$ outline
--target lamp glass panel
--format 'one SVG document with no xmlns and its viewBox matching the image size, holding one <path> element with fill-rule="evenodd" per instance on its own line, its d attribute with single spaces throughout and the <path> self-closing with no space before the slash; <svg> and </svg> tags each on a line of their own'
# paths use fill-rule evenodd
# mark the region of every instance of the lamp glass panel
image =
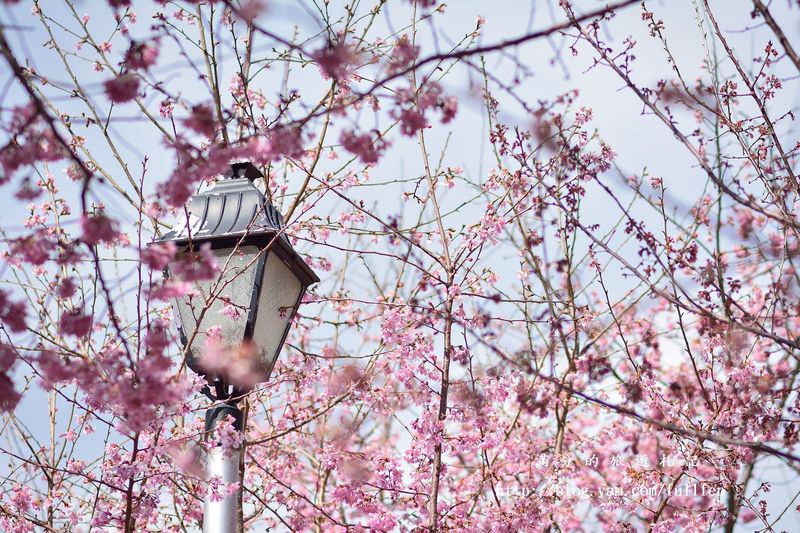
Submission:
<svg viewBox="0 0 800 533">
<path fill-rule="evenodd" d="M 259 365 L 268 378 L 281 347 L 286 332 L 289 328 L 304 288 L 301 282 L 284 261 L 276 253 L 269 253 L 266 260 L 256 316 L 256 321 L 253 334 L 253 342 L 259 354 Z"/>
<path fill-rule="evenodd" d="M 235 250 L 231 248 L 223 248 L 211 250 L 219 270 L 218 276 L 210 280 L 190 281 L 193 291 L 192 295 L 179 298 L 174 302 L 187 341 L 191 340 L 190 356 L 195 359 L 199 358 L 208 338 L 209 332 L 216 334 L 216 328 L 224 346 L 236 346 L 243 341 L 255 280 L 259 249 L 254 246 L 244 246 Z"/>
</svg>

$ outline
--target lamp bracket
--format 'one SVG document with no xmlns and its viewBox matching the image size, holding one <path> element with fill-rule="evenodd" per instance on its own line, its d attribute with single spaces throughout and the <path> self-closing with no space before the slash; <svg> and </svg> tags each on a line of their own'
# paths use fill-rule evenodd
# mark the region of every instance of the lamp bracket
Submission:
<svg viewBox="0 0 800 533">
<path fill-rule="evenodd" d="M 229 405 L 235 406 L 251 389 L 241 387 L 227 383 L 223 376 L 206 376 L 207 380 L 207 384 L 201 389 L 201 393 L 214 402 L 223 402 Z"/>
</svg>

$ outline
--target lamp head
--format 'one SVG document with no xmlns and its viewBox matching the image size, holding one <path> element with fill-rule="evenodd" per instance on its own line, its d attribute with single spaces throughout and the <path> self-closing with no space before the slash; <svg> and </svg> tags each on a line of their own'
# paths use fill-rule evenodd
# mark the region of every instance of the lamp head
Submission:
<svg viewBox="0 0 800 533">
<path fill-rule="evenodd" d="M 264 176 L 255 166 L 248 162 L 233 164 L 224 178 L 219 179 L 208 189 L 193 196 L 173 228 L 156 242 L 174 242 L 178 247 L 178 253 L 167 269 L 166 275 L 187 282 L 191 287 L 191 294 L 174 300 L 173 307 L 177 315 L 181 339 L 187 351 L 187 364 L 194 371 L 211 379 L 218 377 L 208 364 L 203 364 L 203 352 L 211 346 L 246 358 L 253 375 L 247 377 L 253 383 L 267 380 L 271 372 L 302 298 L 309 286 L 320 280 L 293 248 L 286 235 L 281 215 L 252 182 Z M 201 258 L 217 263 L 218 274 L 209 279 L 198 279 L 185 264 Z"/>
</svg>

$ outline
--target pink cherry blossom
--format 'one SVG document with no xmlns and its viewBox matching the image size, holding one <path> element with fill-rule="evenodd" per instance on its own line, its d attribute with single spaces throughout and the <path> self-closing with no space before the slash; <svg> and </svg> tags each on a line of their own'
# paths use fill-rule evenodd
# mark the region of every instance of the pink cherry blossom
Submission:
<svg viewBox="0 0 800 533">
<path fill-rule="evenodd" d="M 352 48 L 344 43 L 334 43 L 325 46 L 314 54 L 314 57 L 325 76 L 335 79 L 341 82 L 346 81 L 354 63 L 358 60 L 358 56 L 353 52 Z"/>
<path fill-rule="evenodd" d="M 83 231 L 82 240 L 88 244 L 93 245 L 102 242 L 111 243 L 121 235 L 116 228 L 116 221 L 112 220 L 102 213 L 98 213 L 93 215 L 82 217 L 81 222 L 81 226 Z"/>
<path fill-rule="evenodd" d="M 419 54 L 419 47 L 412 45 L 408 35 L 403 35 L 395 42 L 391 56 L 390 71 L 399 71 L 405 68 L 415 60 Z"/>
<path fill-rule="evenodd" d="M 140 79 L 134 74 L 129 73 L 122 74 L 115 78 L 104 82 L 105 91 L 106 95 L 111 102 L 118 103 L 125 103 L 137 97 L 140 83 Z"/>
<path fill-rule="evenodd" d="M 77 289 L 75 281 L 71 278 L 66 278 L 58 285 L 58 297 L 65 299 L 69 299 L 76 293 Z"/>
<path fill-rule="evenodd" d="M 162 118 L 171 118 L 173 114 L 173 103 L 168 100 L 163 100 L 159 105 L 159 113 Z"/>
<path fill-rule="evenodd" d="M 125 65 L 130 69 L 141 69 L 145 70 L 154 65 L 158 57 L 159 53 L 158 43 L 156 41 L 147 43 L 132 43 L 125 55 Z"/>
<path fill-rule="evenodd" d="M 53 250 L 53 245 L 51 240 L 46 233 L 40 232 L 15 240 L 11 248 L 11 254 L 17 259 L 24 261 L 33 265 L 42 265 L 50 258 Z"/>
<path fill-rule="evenodd" d="M 22 301 L 12 301 L 8 292 L 4 290 L 0 289 L 0 322 L 9 327 L 10 331 L 19 333 L 27 329 L 26 319 L 27 311 L 26 304 Z"/>
<path fill-rule="evenodd" d="M 442 115 L 442 123 L 446 124 L 452 121 L 455 117 L 457 113 L 458 109 L 458 100 L 453 96 L 445 97 L 441 105 Z"/>
<path fill-rule="evenodd" d="M 218 125 L 211 107 L 204 105 L 198 105 L 193 107 L 190 116 L 183 121 L 187 128 L 210 139 L 215 137 Z"/>
<path fill-rule="evenodd" d="M 141 254 L 142 262 L 154 270 L 160 270 L 167 266 L 174 257 L 177 251 L 176 245 L 172 242 L 161 243 L 153 244 L 142 250 Z"/>
<path fill-rule="evenodd" d="M 427 126 L 427 122 L 423 114 L 418 109 L 409 108 L 401 111 L 399 115 L 401 133 L 407 136 L 413 136 L 420 130 Z"/>
<path fill-rule="evenodd" d="M 19 393 L 15 390 L 13 382 L 9 376 L 4 371 L 0 375 L 0 411 L 7 412 L 12 411 L 19 401 L 21 397 Z"/>
<path fill-rule="evenodd" d="M 343 147 L 354 155 L 358 156 L 359 160 L 366 164 L 373 164 L 378 162 L 381 154 L 388 147 L 388 143 L 381 137 L 379 133 L 373 139 L 373 135 L 366 133 L 359 135 L 352 131 L 348 130 L 343 132 L 340 141 Z"/>
<path fill-rule="evenodd" d="M 91 315 L 84 314 L 82 310 L 77 308 L 61 314 L 60 325 L 61 332 L 66 335 L 70 335 L 76 337 L 85 337 L 90 331 L 93 323 L 93 319 Z"/>
</svg>

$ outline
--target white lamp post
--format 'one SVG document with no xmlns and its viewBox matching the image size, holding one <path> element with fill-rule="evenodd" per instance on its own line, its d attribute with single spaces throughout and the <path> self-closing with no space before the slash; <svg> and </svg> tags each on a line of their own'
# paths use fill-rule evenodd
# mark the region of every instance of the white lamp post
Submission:
<svg viewBox="0 0 800 533">
<path fill-rule="evenodd" d="M 183 217 L 175 227 L 157 242 L 173 242 L 180 248 L 175 261 L 184 261 L 207 243 L 221 271 L 218 277 L 208 280 L 191 280 L 193 294 L 173 301 L 182 342 L 187 352 L 187 366 L 208 380 L 205 394 L 217 404 L 206 412 L 206 433 L 211 434 L 220 422 L 231 416 L 234 420 L 234 427 L 242 432 L 243 415 L 237 404 L 248 387 L 240 382 L 232 384 L 229 377 L 203 364 L 201 352 L 210 336 L 222 344 L 224 349 L 240 350 L 246 344 L 250 354 L 248 364 L 253 373 L 245 382 L 255 383 L 268 380 L 300 302 L 307 288 L 319 279 L 292 247 L 282 230 L 282 217 L 251 182 L 263 176 L 252 163 L 236 163 L 231 166 L 231 171 L 207 190 L 192 197 L 187 207 L 189 217 Z M 236 531 L 238 499 L 235 494 L 217 501 L 206 495 L 204 518 L 204 533 L 226 533 Z M 239 468 L 241 449 L 225 454 L 217 444 L 207 456 L 207 474 L 209 478 L 218 477 L 225 483 L 241 482 Z M 166 274 L 180 279 L 181 268 L 168 268 Z"/>
</svg>

